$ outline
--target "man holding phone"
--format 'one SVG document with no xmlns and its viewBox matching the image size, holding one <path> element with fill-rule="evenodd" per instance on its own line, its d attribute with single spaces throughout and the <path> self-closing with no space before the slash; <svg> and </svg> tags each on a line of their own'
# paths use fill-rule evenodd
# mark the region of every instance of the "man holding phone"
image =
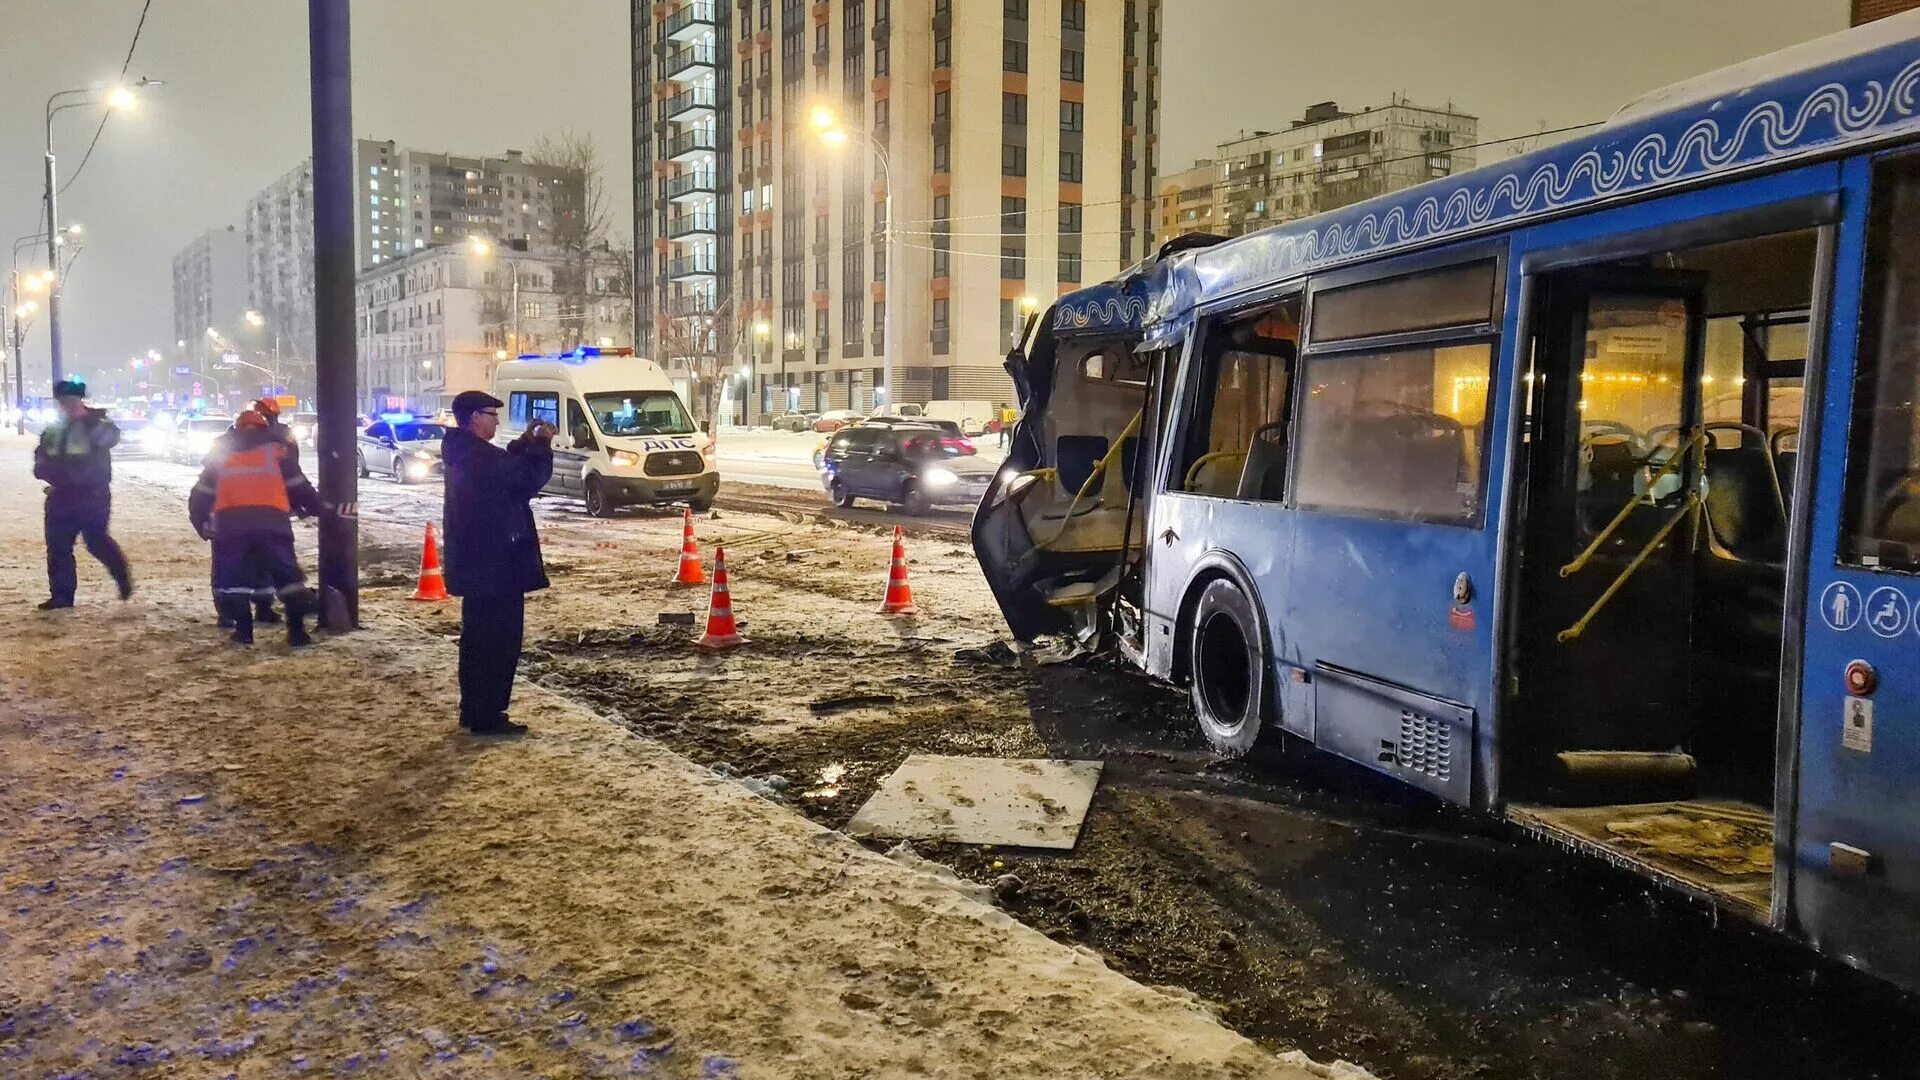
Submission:
<svg viewBox="0 0 1920 1080">
<path fill-rule="evenodd" d="M 528 730 L 506 716 L 523 643 L 525 593 L 548 587 L 530 500 L 542 490 L 552 475 L 552 425 L 536 418 L 505 448 L 493 444 L 503 402 L 482 391 L 466 391 L 455 397 L 452 407 L 457 427 L 446 434 L 441 445 L 444 468 L 444 578 L 449 592 L 462 598 L 462 629 L 459 650 L 460 726 L 477 735 L 521 734 Z"/>
</svg>

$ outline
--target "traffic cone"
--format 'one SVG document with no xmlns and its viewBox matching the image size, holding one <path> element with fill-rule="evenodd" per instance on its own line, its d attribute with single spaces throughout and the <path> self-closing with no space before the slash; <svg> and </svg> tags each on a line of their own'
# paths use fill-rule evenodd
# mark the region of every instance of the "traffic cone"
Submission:
<svg viewBox="0 0 1920 1080">
<path fill-rule="evenodd" d="M 679 560 L 678 569 L 674 584 L 682 587 L 704 585 L 707 581 L 700 559 L 694 533 L 693 519 L 690 509 L 683 509 L 683 543 Z"/>
<path fill-rule="evenodd" d="M 746 640 L 738 632 L 731 606 L 728 579 L 724 563 L 724 547 L 717 547 L 716 552 L 709 615 L 703 635 L 696 643 L 698 648 L 715 650 L 731 648 L 745 644 Z"/>
<path fill-rule="evenodd" d="M 907 564 L 901 526 L 895 526 L 892 552 L 887 586 L 883 604 L 878 611 L 883 614 L 914 614 L 916 610 L 908 580 Z"/>
<path fill-rule="evenodd" d="M 445 586 L 438 549 L 436 544 L 433 524 L 429 522 L 426 527 L 425 542 L 416 592 L 411 596 L 410 600 L 436 602 L 451 600 Z"/>
</svg>

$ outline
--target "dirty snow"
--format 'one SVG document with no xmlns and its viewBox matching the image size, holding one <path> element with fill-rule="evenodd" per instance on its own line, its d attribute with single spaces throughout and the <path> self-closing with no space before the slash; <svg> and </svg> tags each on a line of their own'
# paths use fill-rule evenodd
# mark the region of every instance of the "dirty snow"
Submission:
<svg viewBox="0 0 1920 1080">
<path fill-rule="evenodd" d="M 1267 1054 L 1219 1025 L 1201 1001 L 1130 982 L 1088 952 L 1058 944 L 914 866 L 886 859 L 545 690 L 522 684 L 514 710 L 536 733 L 518 742 L 479 744 L 452 731 L 452 607 L 406 606 L 403 580 L 366 594 L 367 630 L 296 656 L 266 633 L 253 651 L 232 651 L 212 628 L 203 546 L 187 529 L 178 490 L 131 478 L 118 484 L 115 530 L 134 558 L 141 592 L 121 606 L 85 557 L 80 608 L 46 617 L 26 611 L 43 593 L 36 491 L 17 441 L 0 450 L 0 496 L 19 509 L 0 524 L 0 812 L 0 1075 L 420 1075 L 1304 1077 L 1360 1074 Z M 659 611 L 696 609 L 703 598 L 663 590 L 677 529 L 663 520 L 638 543 L 597 523 L 548 522 L 560 587 L 597 601 L 567 609 L 579 636 L 656 634 Z M 745 539 L 750 566 L 785 568 L 791 523 L 733 514 L 712 529 Z M 419 543 L 412 529 L 370 518 L 364 529 L 375 581 Z M 721 659 L 677 664 L 691 693 L 742 678 Z M 814 618 L 822 642 L 845 612 L 782 612 L 765 620 L 790 637 Z M 767 701 L 772 724 L 819 723 L 804 702 Z M 533 632 L 555 636 L 549 595 L 532 604 Z M 736 606 L 770 587 L 737 570 Z M 428 519 L 434 503 L 405 494 L 394 505 Z M 850 576 L 846 606 L 872 604 Z"/>
</svg>

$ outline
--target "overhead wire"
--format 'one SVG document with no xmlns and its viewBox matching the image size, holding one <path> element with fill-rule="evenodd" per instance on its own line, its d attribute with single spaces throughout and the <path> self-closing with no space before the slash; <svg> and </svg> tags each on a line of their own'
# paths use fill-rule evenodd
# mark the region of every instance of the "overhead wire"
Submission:
<svg viewBox="0 0 1920 1080">
<path fill-rule="evenodd" d="M 100 139 L 113 110 L 109 107 L 102 115 L 90 142 L 79 164 L 58 190 L 58 194 L 64 195 L 81 175 Z M 137 47 L 153 0 L 145 1 L 120 73 L 120 79 L 124 81 Z"/>
</svg>

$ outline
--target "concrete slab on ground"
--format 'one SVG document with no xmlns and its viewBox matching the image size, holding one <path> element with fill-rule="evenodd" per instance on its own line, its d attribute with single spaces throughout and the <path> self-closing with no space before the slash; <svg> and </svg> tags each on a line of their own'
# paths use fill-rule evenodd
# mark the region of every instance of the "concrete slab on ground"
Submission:
<svg viewBox="0 0 1920 1080">
<path fill-rule="evenodd" d="M 936 840 L 972 844 L 1068 850 L 1074 848 L 1102 770 L 1100 761 L 1013 760 L 929 755 L 908 757 L 851 819 L 847 832 L 857 837 Z"/>
</svg>

